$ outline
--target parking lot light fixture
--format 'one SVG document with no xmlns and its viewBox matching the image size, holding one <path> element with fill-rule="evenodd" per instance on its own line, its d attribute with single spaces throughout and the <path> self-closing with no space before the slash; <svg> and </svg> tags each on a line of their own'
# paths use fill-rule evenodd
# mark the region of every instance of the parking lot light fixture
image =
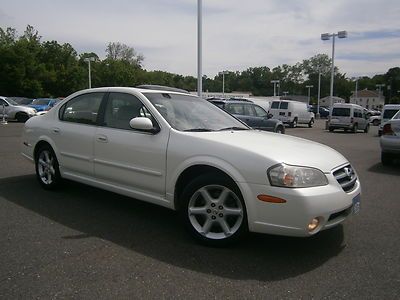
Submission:
<svg viewBox="0 0 400 300">
<path fill-rule="evenodd" d="M 200 98 L 202 97 L 202 0 L 198 0 L 197 5 L 198 3 L 198 8 L 197 10 L 198 16 L 197 20 L 198 22 L 198 50 L 198 66 L 197 87 L 197 93 Z"/>
<path fill-rule="evenodd" d="M 88 74 L 89 90 L 91 87 L 91 62 L 94 61 L 95 61 L 95 57 L 88 57 L 83 60 L 86 62 L 88 62 Z"/>
<path fill-rule="evenodd" d="M 320 107 L 320 99 L 321 83 L 321 66 L 319 66 L 318 71 L 318 88 L 317 103 L 317 107 L 316 118 L 319 119 L 320 117 L 320 111 L 319 113 Z"/>
<path fill-rule="evenodd" d="M 332 111 L 333 99 L 333 95 L 334 75 L 334 64 L 335 44 L 335 37 L 342 38 L 347 38 L 347 31 L 340 31 L 337 33 L 325 33 L 321 34 L 321 40 L 325 41 L 328 40 L 332 37 L 332 58 L 331 75 L 330 94 L 330 111 Z"/>
<path fill-rule="evenodd" d="M 223 71 L 219 73 L 222 74 L 222 95 L 224 99 L 225 97 L 225 87 L 224 89 L 225 83 L 225 74 L 228 74 L 228 71 Z"/>
<path fill-rule="evenodd" d="M 271 83 L 274 84 L 274 97 L 276 97 L 276 89 L 277 83 L 278 85 L 280 81 L 278 80 L 271 80 Z"/>
</svg>

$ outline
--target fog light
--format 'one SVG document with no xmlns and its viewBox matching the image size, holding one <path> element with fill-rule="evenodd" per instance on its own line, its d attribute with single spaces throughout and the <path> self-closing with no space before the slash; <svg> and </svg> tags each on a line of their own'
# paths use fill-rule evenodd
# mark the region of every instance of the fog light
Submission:
<svg viewBox="0 0 400 300">
<path fill-rule="evenodd" d="M 308 225 L 308 229 L 310 232 L 314 230 L 318 227 L 319 223 L 319 219 L 317 218 L 313 218 L 315 219 L 312 219 L 310 223 Z"/>
</svg>

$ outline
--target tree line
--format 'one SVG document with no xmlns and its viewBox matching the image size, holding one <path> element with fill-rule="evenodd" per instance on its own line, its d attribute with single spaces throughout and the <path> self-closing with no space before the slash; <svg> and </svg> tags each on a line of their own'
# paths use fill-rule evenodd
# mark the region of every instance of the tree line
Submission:
<svg viewBox="0 0 400 300">
<path fill-rule="evenodd" d="M 195 92 L 197 85 L 197 79 L 192 76 L 184 76 L 163 71 L 148 71 L 143 68 L 144 55 L 136 52 L 134 48 L 118 42 L 111 42 L 106 45 L 106 57 L 102 59 L 95 53 L 79 53 L 68 43 L 61 44 L 56 41 L 43 41 L 37 30 L 29 24 L 23 34 L 19 35 L 14 28 L 0 28 L 0 95 L 10 96 L 41 97 L 51 97 L 66 96 L 74 92 L 88 87 L 88 69 L 87 58 L 92 57 L 91 68 L 92 87 L 115 86 L 136 86 L 142 84 L 153 84 L 171 86 Z M 279 94 L 287 93 L 291 95 L 308 95 L 307 85 L 313 85 L 311 96 L 314 101 L 317 97 L 318 76 L 321 72 L 321 97 L 328 96 L 330 90 L 331 60 L 326 54 L 319 54 L 292 65 L 285 64 L 272 68 L 266 66 L 250 67 L 243 71 L 224 71 L 225 92 L 241 91 L 250 93 L 256 96 L 269 96 L 273 94 L 273 86 L 270 80 L 279 80 Z M 365 76 L 358 79 L 358 89 L 376 90 L 376 84 L 384 84 L 383 93 L 388 103 L 400 103 L 400 67 L 390 68 L 385 74 L 379 74 L 372 77 Z M 335 82 L 334 95 L 348 99 L 355 89 L 355 79 L 348 77 L 335 68 Z M 203 77 L 203 90 L 211 92 L 222 92 L 223 75 L 221 71 L 212 78 Z"/>
</svg>

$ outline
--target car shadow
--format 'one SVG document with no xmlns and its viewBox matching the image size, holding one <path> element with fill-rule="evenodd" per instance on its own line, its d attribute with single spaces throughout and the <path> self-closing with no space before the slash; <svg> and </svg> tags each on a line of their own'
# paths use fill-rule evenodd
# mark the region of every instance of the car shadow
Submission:
<svg viewBox="0 0 400 300">
<path fill-rule="evenodd" d="M 388 166 L 384 166 L 382 163 L 378 163 L 370 167 L 368 170 L 370 172 L 382 174 L 399 175 L 400 175 L 400 159 L 398 159 L 393 161 L 392 165 Z"/>
<path fill-rule="evenodd" d="M 226 248 L 214 248 L 202 246 L 195 242 L 183 228 L 176 212 L 168 209 L 73 182 L 66 182 L 59 191 L 46 191 L 41 188 L 33 175 L 5 178 L 0 180 L 0 197 L 42 216 L 79 232 L 74 235 L 61 236 L 58 238 L 75 242 L 92 237 L 103 239 L 141 254 L 180 268 L 227 278 L 266 281 L 275 281 L 297 276 L 313 270 L 339 254 L 345 248 L 343 227 L 341 225 L 310 238 L 295 238 L 256 234 L 251 234 L 241 242 Z"/>
</svg>

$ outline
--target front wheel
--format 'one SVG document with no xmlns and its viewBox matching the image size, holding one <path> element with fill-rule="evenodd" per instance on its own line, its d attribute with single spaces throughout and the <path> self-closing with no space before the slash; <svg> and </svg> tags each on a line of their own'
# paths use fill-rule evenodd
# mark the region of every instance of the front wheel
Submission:
<svg viewBox="0 0 400 300">
<path fill-rule="evenodd" d="M 374 126 L 378 126 L 379 124 L 379 120 L 375 119 L 374 121 L 373 119 L 373 124 Z"/>
<path fill-rule="evenodd" d="M 23 113 L 17 113 L 16 116 L 17 121 L 23 123 L 25 123 L 29 118 L 29 116 L 27 114 Z"/>
<path fill-rule="evenodd" d="M 358 128 L 357 124 L 354 124 L 352 131 L 353 133 L 357 133 L 358 129 Z"/>
<path fill-rule="evenodd" d="M 285 129 L 284 126 L 280 125 L 276 128 L 276 131 L 275 132 L 280 134 L 284 134 L 285 133 Z"/>
<path fill-rule="evenodd" d="M 369 132 L 369 128 L 370 126 L 371 125 L 367 124 L 364 130 L 364 133 L 368 133 Z"/>
<path fill-rule="evenodd" d="M 191 234 L 199 241 L 208 245 L 215 246 L 223 246 L 239 239 L 247 230 L 247 218 L 245 206 L 240 191 L 234 182 L 230 179 L 212 174 L 204 174 L 191 181 L 183 191 L 180 198 L 180 213 L 186 226 Z"/>
<path fill-rule="evenodd" d="M 312 127 L 314 123 L 314 119 L 311 119 L 309 123 L 308 122 L 308 127 L 311 128 L 312 128 Z"/>
<path fill-rule="evenodd" d="M 43 145 L 38 151 L 35 158 L 35 163 L 36 175 L 39 182 L 44 189 L 52 190 L 59 186 L 61 181 L 61 177 L 59 169 L 59 165 L 55 154 L 52 148 L 48 145 Z"/>
<path fill-rule="evenodd" d="M 296 117 L 293 121 L 293 122 L 290 123 L 290 127 L 292 128 L 296 128 L 297 126 L 297 119 Z"/>
</svg>

